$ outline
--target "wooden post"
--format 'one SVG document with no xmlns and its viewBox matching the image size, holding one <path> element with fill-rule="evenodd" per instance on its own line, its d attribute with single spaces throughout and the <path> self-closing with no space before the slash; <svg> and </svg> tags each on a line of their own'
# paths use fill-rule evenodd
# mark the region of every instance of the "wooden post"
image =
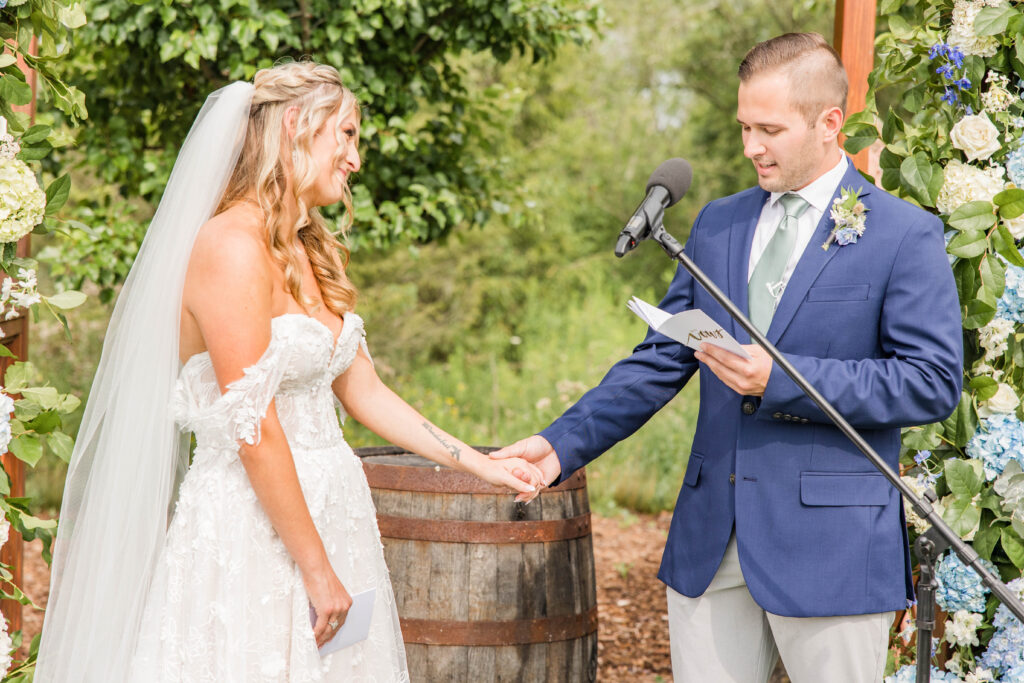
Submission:
<svg viewBox="0 0 1024 683">
<path fill-rule="evenodd" d="M 16 360 L 26 360 L 28 356 L 28 319 L 26 314 L 12 320 L 0 323 L 0 329 L 4 334 L 2 342 L 17 358 L 0 358 L 0 377 Z M 23 585 L 24 545 L 21 536 L 12 529 L 8 540 L 0 551 L 0 561 L 11 567 L 14 583 L 19 586 Z M 2 456 L 2 465 L 10 480 L 11 496 L 23 498 L 25 485 L 25 468 L 23 462 L 8 452 Z M 15 111 L 27 113 L 34 124 L 36 108 L 37 76 L 19 55 L 18 63 L 32 89 L 32 100 L 28 105 L 14 106 Z M 1 600 L 0 611 L 8 622 L 8 631 L 13 632 L 22 629 L 22 605 L 15 600 Z M 30 252 L 30 237 L 25 235 L 17 244 L 17 256 L 26 258 Z M 30 54 L 37 55 L 37 42 L 34 36 L 30 46 Z"/>
<path fill-rule="evenodd" d="M 850 85 L 847 103 L 847 116 L 864 109 L 868 87 L 868 76 L 873 68 L 876 7 L 876 0 L 836 0 L 833 46 L 840 54 L 848 75 Z M 853 156 L 854 163 L 860 171 L 871 173 L 868 148 Z"/>
</svg>

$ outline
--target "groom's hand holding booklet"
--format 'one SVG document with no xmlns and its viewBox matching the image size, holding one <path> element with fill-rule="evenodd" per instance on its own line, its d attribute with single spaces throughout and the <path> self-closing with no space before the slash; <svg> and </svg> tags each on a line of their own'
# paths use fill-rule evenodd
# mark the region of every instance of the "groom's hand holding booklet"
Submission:
<svg viewBox="0 0 1024 683">
<path fill-rule="evenodd" d="M 696 350 L 700 350 L 700 345 L 706 343 L 714 345 L 747 359 L 752 358 L 729 333 L 700 309 L 694 309 L 672 314 L 649 304 L 634 296 L 627 302 L 627 307 L 643 320 L 655 331 Z"/>
</svg>

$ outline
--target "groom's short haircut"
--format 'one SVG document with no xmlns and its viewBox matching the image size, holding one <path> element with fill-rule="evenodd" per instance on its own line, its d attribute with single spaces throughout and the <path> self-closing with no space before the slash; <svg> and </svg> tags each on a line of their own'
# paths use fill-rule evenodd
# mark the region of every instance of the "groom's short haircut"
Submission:
<svg viewBox="0 0 1024 683">
<path fill-rule="evenodd" d="M 839 107 L 845 115 L 848 87 L 847 73 L 838 54 L 819 33 L 787 33 L 758 44 L 749 50 L 740 65 L 738 72 L 741 82 L 746 82 L 756 76 L 771 72 L 780 72 L 786 76 L 790 84 L 790 97 L 794 106 L 812 126 L 824 109 Z"/>
</svg>

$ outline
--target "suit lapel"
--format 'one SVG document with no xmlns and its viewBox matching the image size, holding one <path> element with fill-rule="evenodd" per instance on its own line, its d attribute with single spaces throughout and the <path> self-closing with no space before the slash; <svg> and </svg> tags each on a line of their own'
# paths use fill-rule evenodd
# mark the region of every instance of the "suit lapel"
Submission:
<svg viewBox="0 0 1024 683">
<path fill-rule="evenodd" d="M 852 160 L 848 160 L 849 166 L 838 187 L 829 202 L 786 287 L 772 320 L 766 336 L 771 343 L 776 344 L 792 320 L 800 304 L 824 267 L 843 247 L 833 243 L 826 252 L 822 247 L 835 225 L 830 215 L 832 201 L 840 195 L 840 190 L 845 187 L 858 188 L 861 197 L 868 195 L 874 187 L 855 169 Z"/>
<path fill-rule="evenodd" d="M 729 247 L 729 278 L 728 293 L 732 301 L 745 315 L 749 315 L 748 306 L 748 275 L 750 254 L 754 233 L 763 207 L 770 194 L 759 188 L 737 207 L 730 232 Z M 749 335 L 734 320 L 730 321 L 733 336 L 741 343 L 750 343 Z"/>
</svg>

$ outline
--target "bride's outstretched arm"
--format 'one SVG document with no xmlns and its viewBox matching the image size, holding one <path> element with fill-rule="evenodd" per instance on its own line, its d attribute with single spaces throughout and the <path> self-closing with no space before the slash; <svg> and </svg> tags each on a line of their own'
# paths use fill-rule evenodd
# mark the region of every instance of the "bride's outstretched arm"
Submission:
<svg viewBox="0 0 1024 683">
<path fill-rule="evenodd" d="M 378 377 L 368 356 L 360 349 L 351 367 L 334 381 L 333 390 L 347 413 L 379 436 L 400 447 L 456 469 L 469 472 L 493 484 L 526 494 L 534 494 L 537 485 L 542 484 L 543 474 L 531 463 L 521 459 L 493 460 L 434 425 L 383 383 Z"/>
<path fill-rule="evenodd" d="M 270 344 L 272 291 L 271 267 L 262 245 L 251 230 L 228 219 L 237 215 L 228 212 L 215 218 L 202 228 L 193 251 L 185 284 L 182 328 L 184 337 L 197 329 L 209 354 L 222 392 L 259 361 Z M 307 592 L 318 616 L 314 630 L 319 645 L 334 635 L 329 622 L 343 622 L 351 603 L 351 598 L 333 570 L 304 498 L 290 450 L 272 401 L 259 426 L 259 438 L 254 444 L 242 443 L 238 454 L 253 488 L 272 525 L 301 571 Z"/>
</svg>

